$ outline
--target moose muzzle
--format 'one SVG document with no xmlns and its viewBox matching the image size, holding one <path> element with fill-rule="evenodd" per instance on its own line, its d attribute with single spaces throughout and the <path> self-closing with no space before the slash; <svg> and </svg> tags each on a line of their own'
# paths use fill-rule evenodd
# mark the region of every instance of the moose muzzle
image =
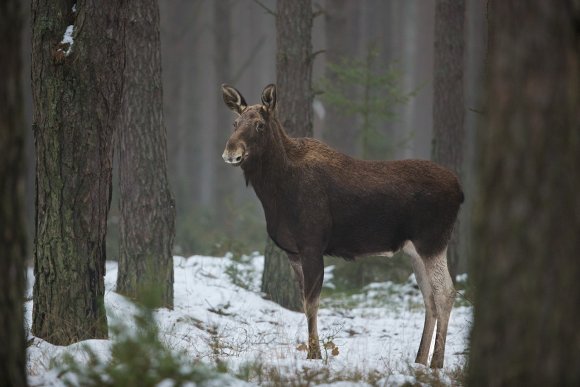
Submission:
<svg viewBox="0 0 580 387">
<path fill-rule="evenodd" d="M 232 165 L 233 166 L 239 166 L 242 162 L 244 159 L 244 149 L 240 148 L 234 150 L 230 150 L 226 148 L 222 155 L 223 160 L 228 164 Z"/>
</svg>

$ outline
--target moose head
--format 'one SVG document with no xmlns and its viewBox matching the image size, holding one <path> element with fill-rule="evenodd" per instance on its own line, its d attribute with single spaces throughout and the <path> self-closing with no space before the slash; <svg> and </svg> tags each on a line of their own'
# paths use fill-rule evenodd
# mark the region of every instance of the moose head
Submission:
<svg viewBox="0 0 580 387">
<path fill-rule="evenodd" d="M 223 97 L 225 104 L 238 115 L 233 123 L 234 131 L 227 142 L 225 149 L 222 156 L 225 162 L 233 166 L 240 166 L 255 159 L 258 159 L 266 148 L 272 136 L 271 123 L 275 117 L 276 101 L 276 86 L 272 84 L 267 85 L 262 92 L 261 103 L 256 105 L 248 106 L 244 98 L 238 90 L 228 85 L 222 85 Z"/>
</svg>

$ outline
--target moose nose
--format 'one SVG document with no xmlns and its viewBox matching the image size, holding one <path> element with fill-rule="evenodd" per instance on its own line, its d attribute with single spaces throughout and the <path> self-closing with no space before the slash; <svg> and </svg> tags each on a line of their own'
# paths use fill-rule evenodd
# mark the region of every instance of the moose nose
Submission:
<svg viewBox="0 0 580 387">
<path fill-rule="evenodd" d="M 238 164 L 241 162 L 242 158 L 243 155 L 241 153 L 235 154 L 230 154 L 229 152 L 225 151 L 222 155 L 223 160 L 227 163 L 230 164 Z"/>
</svg>

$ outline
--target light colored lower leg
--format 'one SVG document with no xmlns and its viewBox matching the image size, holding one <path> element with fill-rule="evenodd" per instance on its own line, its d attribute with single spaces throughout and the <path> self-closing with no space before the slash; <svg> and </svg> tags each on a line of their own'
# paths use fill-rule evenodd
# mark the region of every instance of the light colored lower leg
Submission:
<svg viewBox="0 0 580 387">
<path fill-rule="evenodd" d="M 455 296 L 455 292 L 449 271 L 447 265 L 446 248 L 442 253 L 432 258 L 424 260 L 427 274 L 432 289 L 435 306 L 437 321 L 437 326 L 434 351 L 431 363 L 431 368 L 442 368 L 444 360 L 446 338 L 449 319 Z"/>
<path fill-rule="evenodd" d="M 308 342 L 308 359 L 321 359 L 321 354 L 317 326 L 317 316 L 319 304 L 319 299 L 308 301 L 304 301 L 304 308 L 307 320 L 309 337 Z"/>
<path fill-rule="evenodd" d="M 417 363 L 427 365 L 428 357 L 436 321 L 436 312 L 434 299 L 430 283 L 427 276 L 425 265 L 421 257 L 419 256 L 411 242 L 407 242 L 403 249 L 406 254 L 410 256 L 411 261 L 417 282 L 423 296 L 425 307 L 425 320 L 421 340 L 415 361 Z"/>
</svg>

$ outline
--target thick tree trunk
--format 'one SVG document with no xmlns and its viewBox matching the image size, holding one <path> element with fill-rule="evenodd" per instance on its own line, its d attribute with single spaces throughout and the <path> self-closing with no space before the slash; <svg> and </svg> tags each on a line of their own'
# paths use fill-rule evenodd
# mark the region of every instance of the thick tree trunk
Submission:
<svg viewBox="0 0 580 387">
<path fill-rule="evenodd" d="M 295 137 L 312 136 L 312 122 L 313 118 L 312 105 L 313 94 L 311 85 L 312 63 L 312 45 L 311 41 L 312 19 L 312 9 L 311 0 L 279 0 L 277 4 L 276 26 L 277 32 L 277 55 L 276 72 L 278 96 L 278 117 L 289 135 Z M 296 280 L 280 282 L 282 278 L 294 278 L 294 273 L 285 253 L 270 240 L 267 245 L 265 257 L 265 265 L 262 282 L 262 291 L 266 293 L 276 302 L 282 306 L 294 310 L 302 310 L 302 295 Z"/>
<path fill-rule="evenodd" d="M 159 8 L 156 0 L 126 0 L 121 7 L 120 16 L 124 31 L 125 58 L 123 72 L 122 108 L 118 128 L 120 151 L 119 177 L 120 183 L 120 247 L 117 291 L 152 306 L 173 307 L 173 271 L 172 246 L 174 238 L 175 208 L 167 177 L 166 132 L 163 116 L 159 21 Z"/>
<path fill-rule="evenodd" d="M 313 96 L 311 76 L 312 72 L 312 45 L 311 41 L 312 15 L 311 0 L 278 0 L 276 21 L 277 37 L 277 51 L 276 72 L 278 99 L 277 107 L 279 120 L 284 128 L 290 136 L 295 137 L 312 136 L 312 121 L 313 113 L 312 106 Z"/>
<path fill-rule="evenodd" d="M 0 3 L 0 44 L 8 54 L 0 55 L 0 273 L 0 386 L 23 386 L 27 384 L 25 373 L 25 351 L 23 298 L 24 282 L 24 265 L 26 242 L 23 202 L 24 194 L 24 158 L 25 127 L 21 81 L 21 58 L 18 54 L 21 45 L 22 19 L 20 0 L 11 0 Z"/>
<path fill-rule="evenodd" d="M 112 160 L 112 139 L 120 93 L 122 60 L 120 48 L 116 3 L 77 2 L 73 11 L 74 0 L 57 2 L 32 0 L 33 43 L 32 62 L 32 80 L 34 104 L 34 129 L 37 155 L 36 164 L 36 217 L 34 305 L 32 330 L 35 335 L 55 344 L 66 345 L 83 339 L 107 337 L 107 323 L 104 304 L 105 244 L 106 221 L 110 203 Z M 75 44 L 66 43 L 65 31 L 70 32 Z"/>
<path fill-rule="evenodd" d="M 580 9 L 576 1 L 545 2 L 541 0 L 525 1 L 494 1 L 490 4 L 489 69 L 487 108 L 488 127 L 479 131 L 480 154 L 479 203 L 475 216 L 472 274 L 476 289 L 474 321 L 471 346 L 469 384 L 476 386 L 580 386 L 580 332 L 578 328 L 580 297 L 580 180 L 578 176 L 580 161 L 580 43 L 578 29 Z"/>
<path fill-rule="evenodd" d="M 433 135 L 432 160 L 454 171 L 461 177 L 463 157 L 463 143 L 465 135 L 464 119 L 463 71 L 465 0 L 437 0 L 435 11 L 434 85 L 433 110 Z M 451 276 L 454 282 L 460 258 L 458 254 L 459 226 L 458 221 L 455 226 L 448 249 L 448 265 Z"/>
<path fill-rule="evenodd" d="M 293 270 L 290 265 L 289 260 L 285 252 L 278 248 L 269 237 L 265 249 L 265 263 L 262 281 L 261 291 L 278 304 L 290 310 L 299 311 L 303 311 L 303 297 Z"/>
</svg>

